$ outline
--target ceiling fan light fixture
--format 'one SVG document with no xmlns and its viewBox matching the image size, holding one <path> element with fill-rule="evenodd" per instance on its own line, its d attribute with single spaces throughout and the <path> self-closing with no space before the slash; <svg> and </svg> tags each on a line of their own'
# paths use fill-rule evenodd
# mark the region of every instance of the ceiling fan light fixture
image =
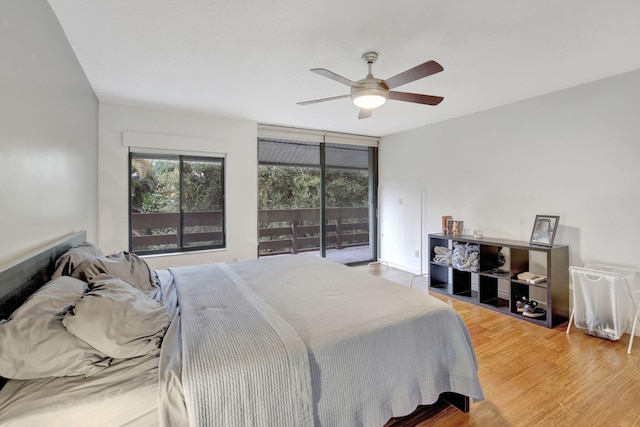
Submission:
<svg viewBox="0 0 640 427">
<path fill-rule="evenodd" d="M 355 105 L 360 108 L 367 109 L 374 109 L 382 105 L 387 101 L 388 97 L 388 92 L 382 89 L 372 88 L 368 88 L 364 89 L 358 89 L 352 91 L 352 99 Z"/>
<path fill-rule="evenodd" d="M 379 95 L 362 95 L 353 99 L 355 105 L 361 108 L 368 109 L 373 109 L 378 107 L 384 104 L 388 100 L 384 97 Z"/>
</svg>

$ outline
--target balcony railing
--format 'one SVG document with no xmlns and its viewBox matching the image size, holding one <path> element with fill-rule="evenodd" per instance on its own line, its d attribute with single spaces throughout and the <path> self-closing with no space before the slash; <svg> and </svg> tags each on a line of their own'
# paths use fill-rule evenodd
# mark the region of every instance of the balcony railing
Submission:
<svg viewBox="0 0 640 427">
<path fill-rule="evenodd" d="M 201 242 L 222 242 L 223 235 L 220 225 L 222 221 L 222 211 L 212 211 L 208 212 L 183 212 L 183 226 L 188 230 L 192 228 L 199 231 L 190 231 L 182 233 L 180 225 L 180 215 L 176 213 L 132 213 L 132 247 L 134 251 L 138 248 L 152 248 L 161 246 L 168 247 L 179 247 L 182 237 L 185 246 L 195 246 Z"/>
<path fill-rule="evenodd" d="M 301 252 L 320 250 L 320 208 L 306 208 L 304 209 L 293 209 L 259 210 L 259 254 L 262 256 L 288 253 L 295 254 Z M 325 208 L 326 220 L 326 244 L 328 249 L 339 249 L 355 246 L 364 246 L 369 244 L 369 207 L 339 207 L 339 208 Z"/>
<path fill-rule="evenodd" d="M 204 241 L 222 241 L 222 231 L 219 226 L 222 222 L 222 211 L 213 211 L 209 212 L 183 212 L 183 227 L 192 227 L 199 231 L 188 231 L 180 236 L 179 213 L 132 213 L 132 248 L 148 248 L 156 246 L 179 246 L 181 237 L 187 246 Z M 309 208 L 307 209 L 287 209 L 259 210 L 258 214 L 259 256 L 316 251 L 320 249 L 320 208 Z M 328 249 L 339 249 L 356 246 L 365 246 L 369 244 L 369 207 L 342 207 L 340 208 L 326 208 L 326 244 Z"/>
</svg>

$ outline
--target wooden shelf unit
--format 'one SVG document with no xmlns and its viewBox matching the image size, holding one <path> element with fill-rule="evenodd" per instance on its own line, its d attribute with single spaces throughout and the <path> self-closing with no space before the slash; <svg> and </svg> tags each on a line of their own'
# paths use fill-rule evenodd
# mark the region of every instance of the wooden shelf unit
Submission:
<svg viewBox="0 0 640 427">
<path fill-rule="evenodd" d="M 429 289 L 444 294 L 478 305 L 482 306 L 537 324 L 551 328 L 567 321 L 569 316 L 569 247 L 565 245 L 556 245 L 552 247 L 533 245 L 527 242 L 490 238 L 475 239 L 471 236 L 456 236 L 437 234 L 429 234 Z M 453 248 L 453 242 L 478 244 L 479 250 L 479 272 L 461 271 L 451 266 L 434 262 L 435 246 Z M 517 312 L 516 303 L 517 299 L 524 296 L 527 300 L 535 287 L 536 293 L 544 295 L 544 301 L 539 298 L 533 298 L 546 307 L 546 315 L 538 318 L 527 317 Z M 547 276 L 546 282 L 531 284 L 517 279 L 517 274 L 530 270 L 532 256 L 544 257 L 545 263 L 541 271 L 534 272 Z M 501 267 L 498 262 L 498 254 L 501 248 L 509 250 L 509 262 Z M 508 282 L 508 299 L 500 298 L 499 285 L 500 279 Z M 496 268 L 506 270 L 508 274 L 494 274 Z M 473 280 L 477 273 L 477 290 L 473 289 Z"/>
</svg>

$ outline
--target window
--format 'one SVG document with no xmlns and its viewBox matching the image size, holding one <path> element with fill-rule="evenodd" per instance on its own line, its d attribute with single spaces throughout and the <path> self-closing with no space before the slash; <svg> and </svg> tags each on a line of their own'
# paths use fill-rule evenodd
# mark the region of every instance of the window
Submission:
<svg viewBox="0 0 640 427">
<path fill-rule="evenodd" d="M 146 254 L 190 251 L 225 247 L 224 182 L 224 158 L 155 154 L 130 153 L 130 251 L 139 254 Z"/>
</svg>

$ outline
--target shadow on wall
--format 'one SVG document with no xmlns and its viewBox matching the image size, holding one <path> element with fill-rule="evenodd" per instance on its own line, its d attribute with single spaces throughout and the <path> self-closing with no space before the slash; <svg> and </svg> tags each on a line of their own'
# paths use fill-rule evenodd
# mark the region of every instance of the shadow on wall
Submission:
<svg viewBox="0 0 640 427">
<path fill-rule="evenodd" d="M 569 265 L 578 266 L 585 265 L 580 255 L 579 250 L 581 246 L 581 236 L 579 228 L 559 224 L 554 242 L 556 244 L 569 245 Z"/>
</svg>

